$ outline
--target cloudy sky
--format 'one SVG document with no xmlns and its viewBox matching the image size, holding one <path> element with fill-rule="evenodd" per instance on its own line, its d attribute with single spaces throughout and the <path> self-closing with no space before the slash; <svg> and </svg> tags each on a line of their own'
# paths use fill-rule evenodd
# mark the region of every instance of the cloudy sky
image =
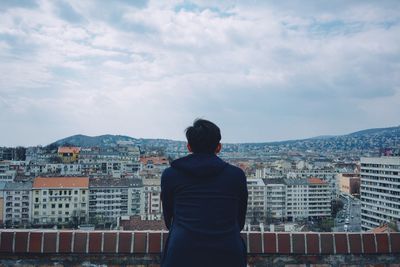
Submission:
<svg viewBox="0 0 400 267">
<path fill-rule="evenodd" d="M 0 8 L 0 146 L 47 144 L 58 139 L 75 134 L 97 135 L 106 134 L 122 134 L 134 137 L 184 139 L 183 129 L 199 116 L 216 122 L 221 128 L 224 142 L 242 142 L 271 141 L 309 137 L 328 134 L 342 134 L 368 128 L 400 125 L 400 1 L 167 1 L 49 1 L 1 0 Z"/>
</svg>

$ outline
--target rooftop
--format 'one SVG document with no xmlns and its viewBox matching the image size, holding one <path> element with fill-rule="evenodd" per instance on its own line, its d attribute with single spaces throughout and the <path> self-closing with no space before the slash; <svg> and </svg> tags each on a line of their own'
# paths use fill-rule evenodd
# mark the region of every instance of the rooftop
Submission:
<svg viewBox="0 0 400 267">
<path fill-rule="evenodd" d="M 88 188 L 89 184 L 89 178 L 87 177 L 36 177 L 34 180 L 33 184 L 33 188 Z"/>
<path fill-rule="evenodd" d="M 58 149 L 58 153 L 79 153 L 81 148 L 79 147 L 59 147 Z"/>
</svg>

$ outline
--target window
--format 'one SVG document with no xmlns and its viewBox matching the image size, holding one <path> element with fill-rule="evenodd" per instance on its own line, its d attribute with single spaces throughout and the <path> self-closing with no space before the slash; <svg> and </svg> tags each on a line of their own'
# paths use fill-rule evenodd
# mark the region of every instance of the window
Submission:
<svg viewBox="0 0 400 267">
<path fill-rule="evenodd" d="M 66 203 L 65 206 L 65 208 L 69 208 L 69 203 Z"/>
<path fill-rule="evenodd" d="M 58 208 L 62 208 L 62 204 L 60 204 L 62 203 L 58 204 Z"/>
<path fill-rule="evenodd" d="M 43 191 L 43 195 L 47 195 L 47 191 Z"/>
<path fill-rule="evenodd" d="M 35 202 L 39 202 L 39 198 L 35 198 Z"/>
<path fill-rule="evenodd" d="M 47 208 L 46 204 L 43 204 L 42 208 L 43 206 L 43 209 L 45 209 Z"/>
</svg>

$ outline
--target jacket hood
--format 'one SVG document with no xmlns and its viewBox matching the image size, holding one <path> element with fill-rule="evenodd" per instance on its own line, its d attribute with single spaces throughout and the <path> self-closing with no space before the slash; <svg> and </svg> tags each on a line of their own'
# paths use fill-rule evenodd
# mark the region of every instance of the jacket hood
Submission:
<svg viewBox="0 0 400 267">
<path fill-rule="evenodd" d="M 227 163 L 225 162 L 217 156 L 213 154 L 194 153 L 187 156 L 178 159 L 172 162 L 171 165 L 174 168 L 195 177 L 204 177 L 204 178 L 217 175 L 226 167 Z"/>
</svg>

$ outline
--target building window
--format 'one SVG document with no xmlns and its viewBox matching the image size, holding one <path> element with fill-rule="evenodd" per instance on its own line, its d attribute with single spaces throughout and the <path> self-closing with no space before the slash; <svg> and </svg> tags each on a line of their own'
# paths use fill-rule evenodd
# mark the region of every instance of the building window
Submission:
<svg viewBox="0 0 400 267">
<path fill-rule="evenodd" d="M 65 206 L 65 208 L 69 208 L 69 203 L 66 203 Z"/>
<path fill-rule="evenodd" d="M 58 208 L 62 208 L 62 204 L 60 204 L 62 203 L 58 204 Z"/>
</svg>

